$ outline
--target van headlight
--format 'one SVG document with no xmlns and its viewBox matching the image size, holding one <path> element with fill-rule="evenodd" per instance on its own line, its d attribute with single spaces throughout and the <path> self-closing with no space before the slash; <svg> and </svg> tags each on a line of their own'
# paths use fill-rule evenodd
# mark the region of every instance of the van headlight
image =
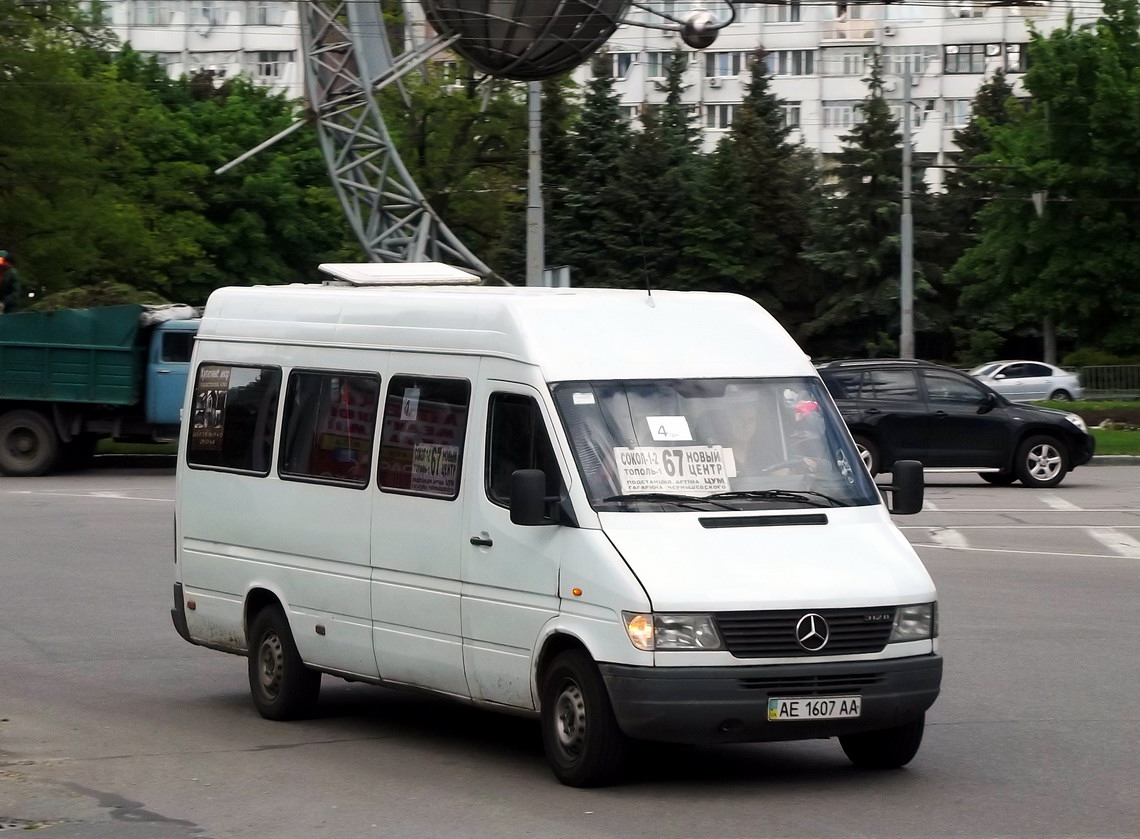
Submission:
<svg viewBox="0 0 1140 839">
<path fill-rule="evenodd" d="M 628 637 L 636 648 L 647 651 L 662 650 L 716 650 L 724 648 L 712 616 L 705 614 L 682 614 L 638 613 L 622 612 Z"/>
<path fill-rule="evenodd" d="M 898 607 L 892 628 L 889 643 L 914 641 L 931 639 L 937 637 L 938 633 L 937 621 L 937 602 L 903 606 Z"/>
<path fill-rule="evenodd" d="M 1065 414 L 1065 418 L 1083 432 L 1087 433 L 1087 426 L 1084 420 L 1079 415 L 1072 413 Z"/>
</svg>

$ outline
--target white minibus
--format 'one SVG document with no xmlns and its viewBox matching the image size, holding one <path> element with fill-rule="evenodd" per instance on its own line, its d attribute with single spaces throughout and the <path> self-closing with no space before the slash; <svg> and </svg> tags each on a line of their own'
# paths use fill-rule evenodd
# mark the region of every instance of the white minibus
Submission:
<svg viewBox="0 0 1140 839">
<path fill-rule="evenodd" d="M 616 780 L 637 741 L 716 744 L 834 737 L 855 765 L 896 768 L 914 758 L 941 681 L 936 591 L 931 578 L 890 517 L 884 493 L 897 513 L 915 513 L 923 505 L 921 464 L 896 463 L 892 486 L 877 486 L 859 459 L 847 429 L 809 359 L 776 321 L 749 298 L 723 293 L 493 287 L 454 284 L 469 274 L 431 263 L 416 265 L 326 265 L 327 284 L 225 288 L 211 294 L 196 339 L 178 453 L 173 623 L 189 642 L 247 657 L 252 700 L 262 716 L 280 721 L 313 714 L 324 676 L 431 692 L 539 719 L 546 754 L 559 781 L 580 787 Z"/>
</svg>

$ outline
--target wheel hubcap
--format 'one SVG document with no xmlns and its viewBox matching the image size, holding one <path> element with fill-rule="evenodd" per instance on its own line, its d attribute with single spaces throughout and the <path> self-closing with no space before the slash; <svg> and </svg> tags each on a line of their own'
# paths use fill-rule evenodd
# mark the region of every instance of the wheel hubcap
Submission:
<svg viewBox="0 0 1140 839">
<path fill-rule="evenodd" d="M 34 456 L 37 449 L 37 438 L 30 430 L 22 428 L 16 428 L 7 435 L 6 448 L 11 455 L 22 459 L 28 459 Z"/>
<path fill-rule="evenodd" d="M 1027 461 L 1028 470 L 1031 476 L 1039 480 L 1050 480 L 1058 474 L 1061 468 L 1062 461 L 1060 453 L 1055 447 L 1049 444 L 1041 444 L 1034 447 L 1029 451 Z"/>
<path fill-rule="evenodd" d="M 283 648 L 280 639 L 276 633 L 269 633 L 263 640 L 260 646 L 258 655 L 260 683 L 265 695 L 271 699 L 275 699 L 280 691 L 284 664 Z"/>
<path fill-rule="evenodd" d="M 580 751 L 586 735 L 586 715 L 583 696 L 577 683 L 570 682 L 564 686 L 555 703 L 554 718 L 555 732 L 560 746 L 567 755 L 576 756 Z"/>
</svg>

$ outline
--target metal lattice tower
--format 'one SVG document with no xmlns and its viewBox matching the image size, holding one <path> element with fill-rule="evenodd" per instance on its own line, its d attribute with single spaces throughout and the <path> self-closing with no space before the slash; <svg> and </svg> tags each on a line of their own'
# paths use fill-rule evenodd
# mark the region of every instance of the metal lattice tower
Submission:
<svg viewBox="0 0 1140 839">
<path fill-rule="evenodd" d="M 331 179 L 349 223 L 371 262 L 438 261 L 470 269 L 487 277 L 491 270 L 458 240 L 429 205 L 395 150 L 376 99 L 377 92 L 455 41 L 456 36 L 436 38 L 393 59 L 379 3 L 354 0 L 302 0 L 299 4 L 305 67 L 306 99 L 316 119 L 317 131 Z"/>
</svg>

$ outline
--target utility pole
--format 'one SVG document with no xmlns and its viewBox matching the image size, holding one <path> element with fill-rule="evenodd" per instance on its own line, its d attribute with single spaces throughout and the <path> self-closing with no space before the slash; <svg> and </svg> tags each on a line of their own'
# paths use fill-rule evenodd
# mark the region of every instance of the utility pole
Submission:
<svg viewBox="0 0 1140 839">
<path fill-rule="evenodd" d="M 544 214 L 542 188 L 541 123 L 541 82 L 531 81 L 527 86 L 529 137 L 528 160 L 528 192 L 526 222 L 526 286 L 543 286 L 545 261 L 544 228 Z"/>
<path fill-rule="evenodd" d="M 900 358 L 913 359 L 915 355 L 914 320 L 913 235 L 912 192 L 911 86 L 911 77 L 909 60 L 904 65 L 903 103 L 902 178 L 900 259 L 900 295 L 901 315 Z"/>
</svg>

